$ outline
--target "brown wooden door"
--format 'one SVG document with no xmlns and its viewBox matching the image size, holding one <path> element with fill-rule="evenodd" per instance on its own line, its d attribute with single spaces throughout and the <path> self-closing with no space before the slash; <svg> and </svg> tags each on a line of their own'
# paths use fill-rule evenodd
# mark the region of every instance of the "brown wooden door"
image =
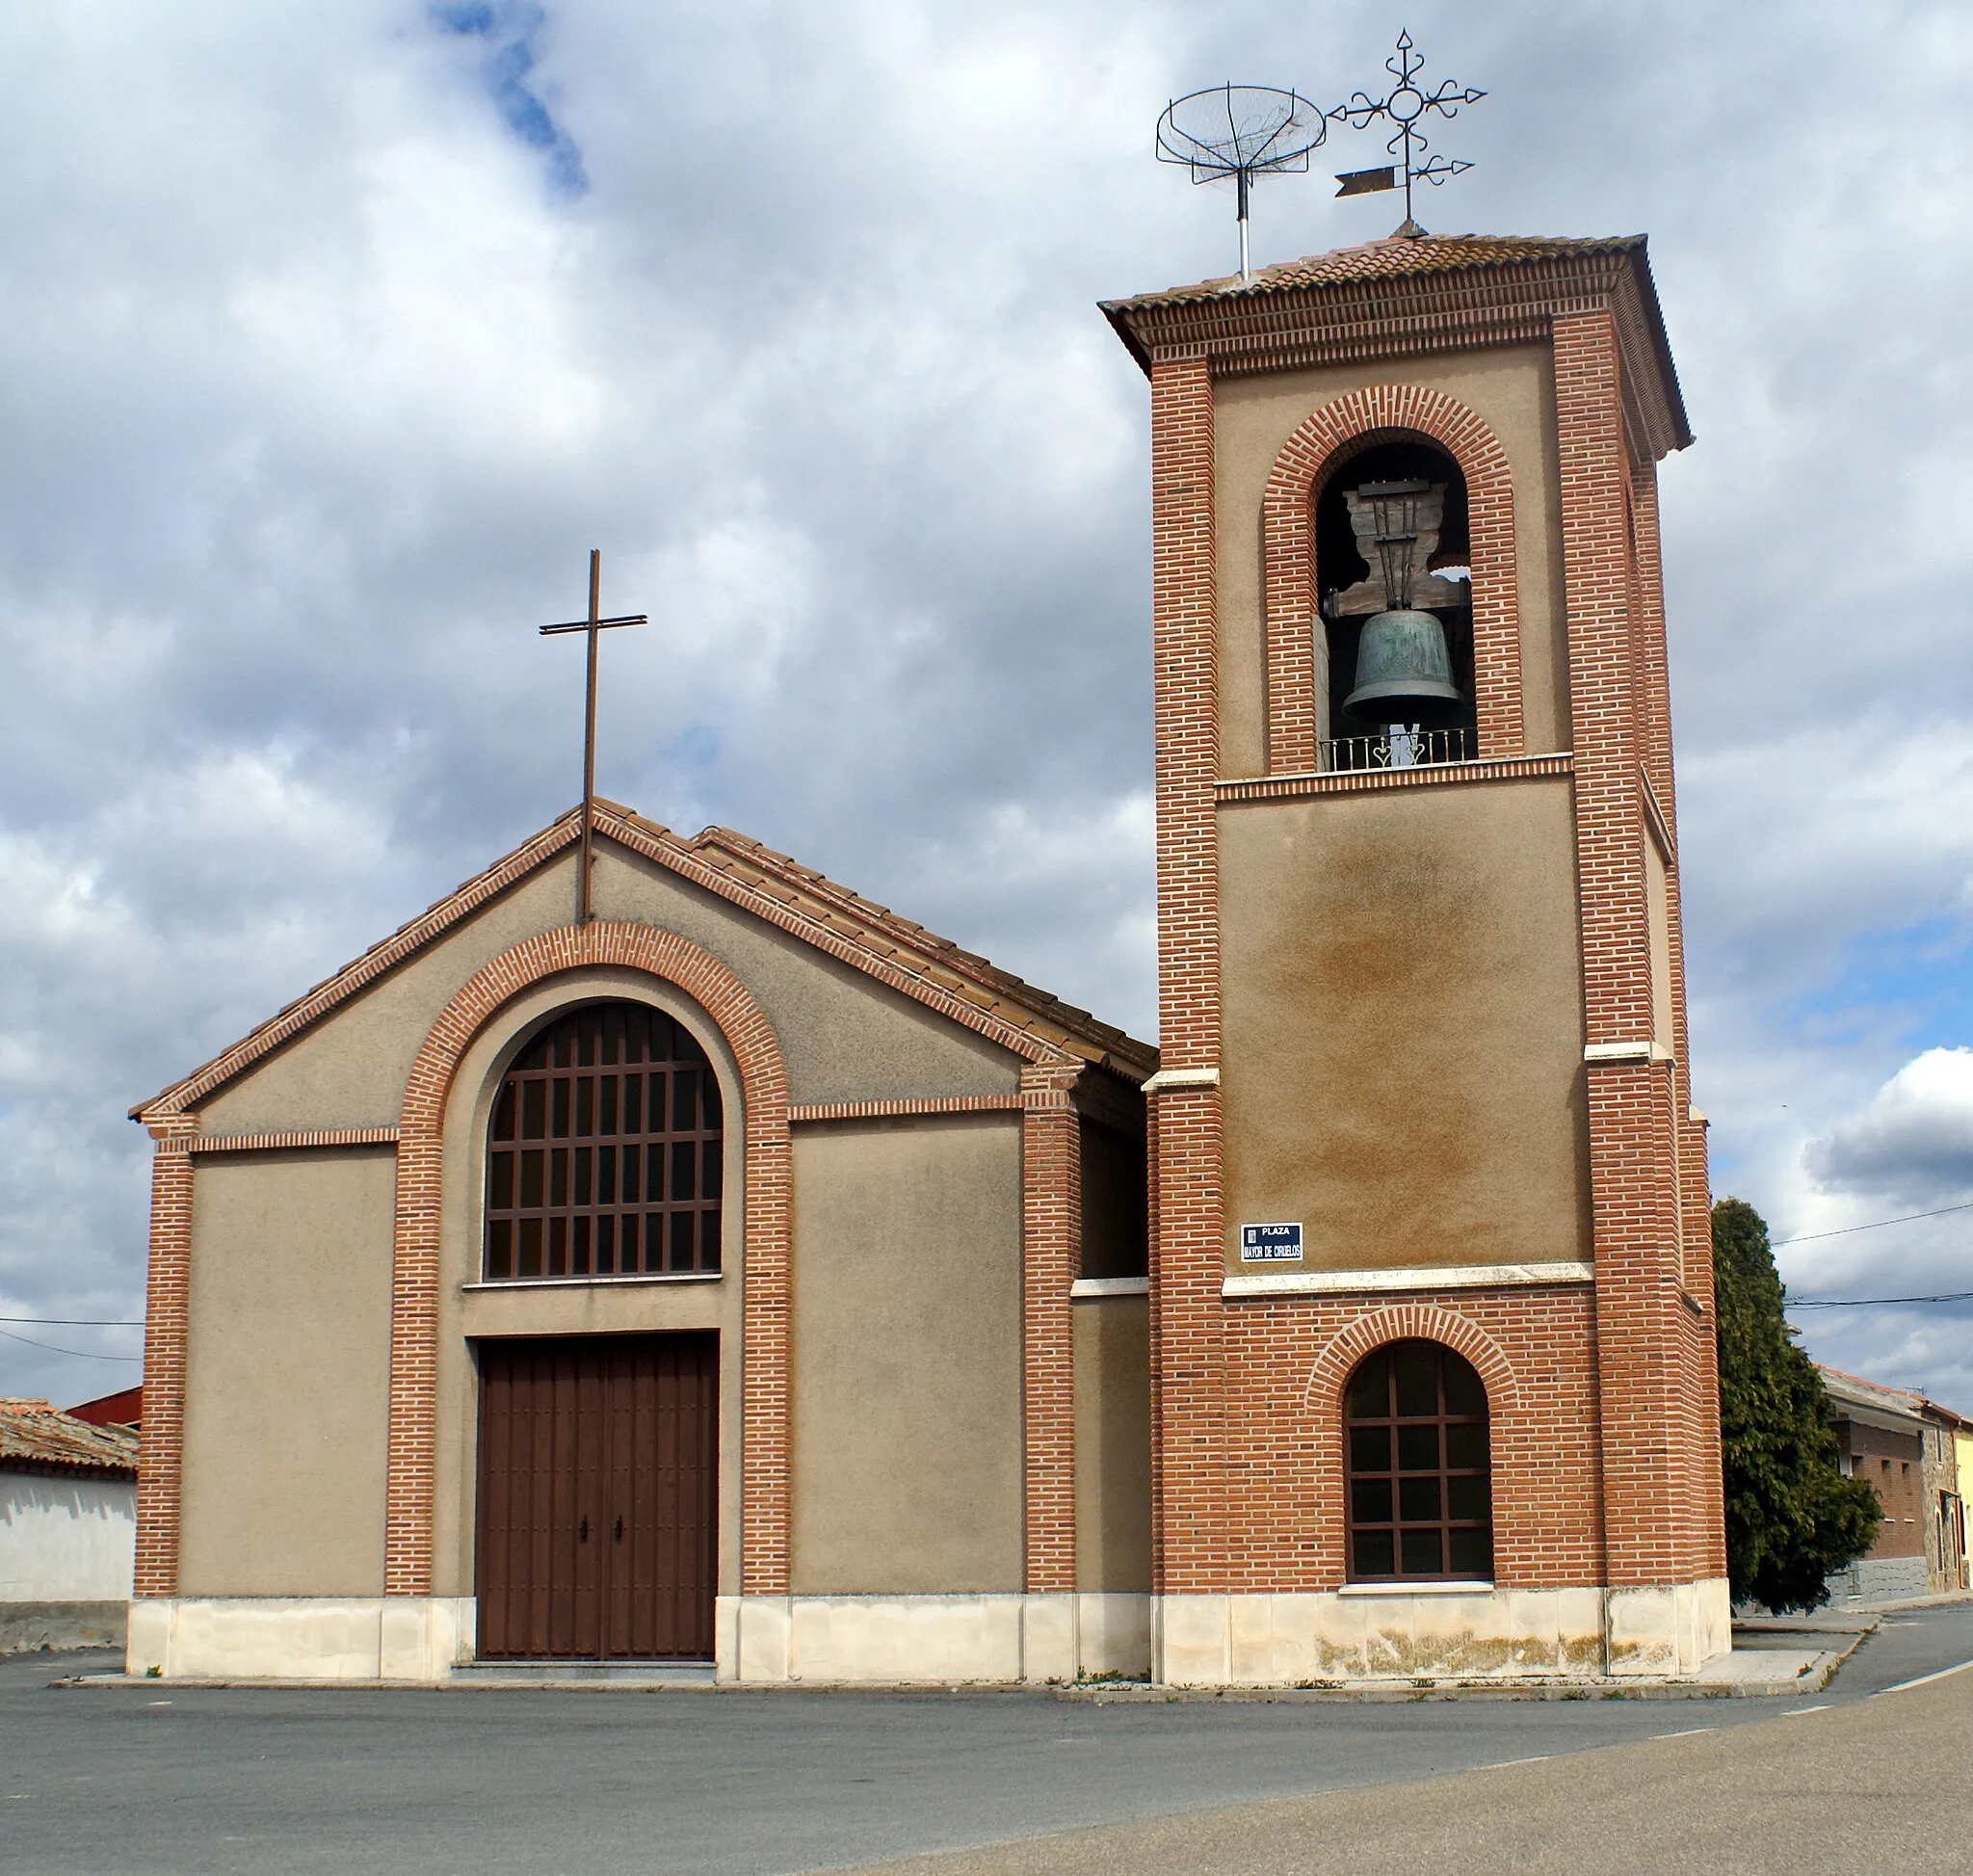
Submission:
<svg viewBox="0 0 1973 1876">
<path fill-rule="evenodd" d="M 657 1335 L 494 1340 L 480 1342 L 481 1402 L 477 1564 L 479 1653 L 491 1658 L 711 1658 L 716 1554 L 718 1337 L 709 1332 Z"/>
</svg>

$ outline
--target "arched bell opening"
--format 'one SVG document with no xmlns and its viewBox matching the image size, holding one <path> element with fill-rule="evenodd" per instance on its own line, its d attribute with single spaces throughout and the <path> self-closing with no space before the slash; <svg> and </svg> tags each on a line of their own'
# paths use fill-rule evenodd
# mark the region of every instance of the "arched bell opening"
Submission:
<svg viewBox="0 0 1973 1876">
<path fill-rule="evenodd" d="M 1330 472 L 1316 499 L 1314 518 L 1319 608 L 1318 710 L 1319 766 L 1325 770 L 1410 766 L 1476 757 L 1475 682 L 1466 479 L 1449 454 L 1430 443 L 1402 440 L 1375 443 L 1349 456 Z"/>
</svg>

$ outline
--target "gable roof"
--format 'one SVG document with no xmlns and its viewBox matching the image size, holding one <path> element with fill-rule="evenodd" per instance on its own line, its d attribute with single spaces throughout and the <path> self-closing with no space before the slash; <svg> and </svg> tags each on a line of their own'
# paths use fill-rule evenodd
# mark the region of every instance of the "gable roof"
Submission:
<svg viewBox="0 0 1973 1876">
<path fill-rule="evenodd" d="M 1076 1057 L 1140 1082 L 1157 1069 L 1158 1050 L 946 939 L 734 831 L 715 827 L 688 839 L 615 803 L 596 801 L 595 832 L 1016 1052 L 1037 1060 Z M 580 839 L 580 810 L 573 809 L 282 1009 L 224 1052 L 130 1110 L 131 1118 L 146 1124 L 176 1117 L 308 1028 Z"/>
<path fill-rule="evenodd" d="M 133 1480 L 136 1475 L 139 1439 L 134 1429 L 122 1426 L 95 1426 L 60 1411 L 43 1399 L 0 1398 L 0 1469 L 72 1472 Z"/>
</svg>

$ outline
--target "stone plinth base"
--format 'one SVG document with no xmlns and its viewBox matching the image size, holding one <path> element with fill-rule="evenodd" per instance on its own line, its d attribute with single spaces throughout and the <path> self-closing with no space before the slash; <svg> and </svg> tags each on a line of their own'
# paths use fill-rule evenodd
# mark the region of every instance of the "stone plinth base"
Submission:
<svg viewBox="0 0 1973 1876">
<path fill-rule="evenodd" d="M 1726 1582 L 1722 1580 L 1659 1588 L 1610 1590 L 1594 1587 L 1531 1590 L 1489 1588 L 1433 1590 L 1381 1586 L 1316 1594 L 1165 1596 L 1154 1602 L 1154 1678 L 1172 1686 L 1287 1686 L 1382 1679 L 1585 1678 L 1689 1674 L 1730 1649 L 1730 1606 Z"/>
<path fill-rule="evenodd" d="M 999 1595 L 721 1598 L 718 1606 L 718 1676 L 722 1681 L 767 1683 L 1047 1683 L 1103 1675 L 1141 1677 L 1150 1672 L 1152 1598 L 1143 1594 Z"/>
<path fill-rule="evenodd" d="M 473 1653 L 474 1599 L 403 1597 L 361 1599 L 139 1599 L 130 1603 L 125 1672 L 140 1677 L 158 1672 L 164 1678 L 438 1681 Z"/>
</svg>

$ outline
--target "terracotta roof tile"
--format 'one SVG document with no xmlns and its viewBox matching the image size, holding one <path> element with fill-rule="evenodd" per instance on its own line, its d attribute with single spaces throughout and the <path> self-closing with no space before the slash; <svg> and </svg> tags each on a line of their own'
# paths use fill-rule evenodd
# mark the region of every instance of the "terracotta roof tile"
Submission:
<svg viewBox="0 0 1973 1876">
<path fill-rule="evenodd" d="M 73 1417 L 40 1399 L 0 1398 L 0 1469 L 9 1466 L 93 1473 L 121 1478 L 135 1478 L 140 1439 L 135 1430 L 119 1426 L 98 1426 Z"/>
<path fill-rule="evenodd" d="M 1504 265 L 1533 263 L 1644 250 L 1644 236 L 1597 238 L 1505 237 L 1467 235 L 1393 236 L 1256 270 L 1248 282 L 1234 276 L 1102 304 L 1105 312 L 1116 312 Z"/>
</svg>

